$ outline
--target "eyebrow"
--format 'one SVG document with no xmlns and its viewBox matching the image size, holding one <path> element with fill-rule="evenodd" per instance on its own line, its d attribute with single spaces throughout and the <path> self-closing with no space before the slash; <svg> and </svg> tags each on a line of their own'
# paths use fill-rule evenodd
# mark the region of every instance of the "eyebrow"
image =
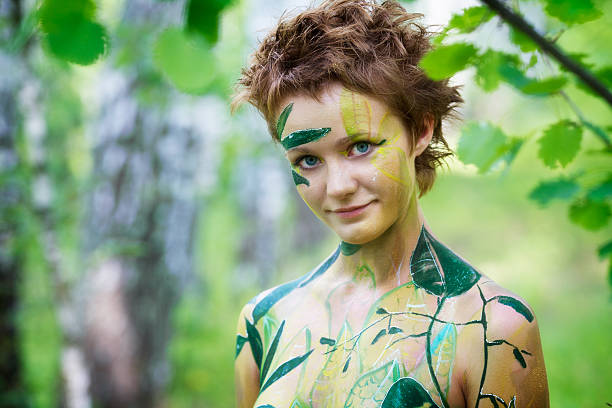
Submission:
<svg viewBox="0 0 612 408">
<path fill-rule="evenodd" d="M 289 150 L 301 145 L 315 141 L 321 138 L 330 132 L 332 128 L 315 128 L 311 129 L 307 129 L 299 130 L 293 132 L 289 134 L 281 140 L 281 144 L 285 150 Z"/>
</svg>

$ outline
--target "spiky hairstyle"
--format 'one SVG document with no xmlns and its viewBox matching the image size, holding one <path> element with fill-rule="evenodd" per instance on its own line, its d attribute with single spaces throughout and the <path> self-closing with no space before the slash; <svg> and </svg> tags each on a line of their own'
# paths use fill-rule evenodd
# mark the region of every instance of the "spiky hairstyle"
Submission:
<svg viewBox="0 0 612 408">
<path fill-rule="evenodd" d="M 408 13 L 397 1 L 385 1 L 380 5 L 374 0 L 327 0 L 316 7 L 312 7 L 291 18 L 283 15 L 276 27 L 263 40 L 253 55 L 249 66 L 243 69 L 232 104 L 233 108 L 245 102 L 251 103 L 263 114 L 273 138 L 277 139 L 275 127 L 280 108 L 279 103 L 291 95 L 303 93 L 316 99 L 332 83 L 339 82 L 348 89 L 376 98 L 384 103 L 401 119 L 411 135 L 412 147 L 424 129 L 427 116 L 434 119 L 434 130 L 431 144 L 415 159 L 416 175 L 421 195 L 430 189 L 435 179 L 437 167 L 443 163 L 443 159 L 452 154 L 442 133 L 442 120 L 455 114 L 455 110 L 462 101 L 456 86 L 449 86 L 448 80 L 437 81 L 431 80 L 417 64 L 430 47 L 430 32 L 418 22 L 420 14 Z"/>
</svg>

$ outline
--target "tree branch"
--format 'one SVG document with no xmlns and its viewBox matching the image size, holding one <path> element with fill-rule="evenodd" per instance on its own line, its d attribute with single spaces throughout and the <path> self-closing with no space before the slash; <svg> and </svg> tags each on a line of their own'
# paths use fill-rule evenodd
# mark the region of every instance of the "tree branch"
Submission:
<svg viewBox="0 0 612 408">
<path fill-rule="evenodd" d="M 529 23 L 518 14 L 507 7 L 499 0 L 480 0 L 485 4 L 511 26 L 527 35 L 546 53 L 550 55 L 554 58 L 569 71 L 573 73 L 595 92 L 599 95 L 612 107 L 612 94 L 601 81 L 596 78 L 590 71 L 586 69 L 562 52 L 561 49 L 538 33 Z"/>
</svg>

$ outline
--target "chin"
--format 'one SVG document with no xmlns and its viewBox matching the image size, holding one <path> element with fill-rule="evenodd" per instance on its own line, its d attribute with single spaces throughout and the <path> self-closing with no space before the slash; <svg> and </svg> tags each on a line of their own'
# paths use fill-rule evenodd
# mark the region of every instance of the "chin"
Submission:
<svg viewBox="0 0 612 408">
<path fill-rule="evenodd" d="M 375 240 L 379 237 L 384 233 L 386 229 L 380 228 L 371 228 L 366 225 L 362 226 L 354 225 L 350 225 L 348 226 L 344 226 L 335 230 L 336 233 L 342 241 L 352 244 L 357 244 L 362 245 Z"/>
</svg>

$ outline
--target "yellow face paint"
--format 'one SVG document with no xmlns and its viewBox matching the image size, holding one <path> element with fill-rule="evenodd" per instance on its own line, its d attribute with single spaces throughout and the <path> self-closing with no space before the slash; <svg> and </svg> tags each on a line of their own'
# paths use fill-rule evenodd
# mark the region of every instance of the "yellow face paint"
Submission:
<svg viewBox="0 0 612 408">
<path fill-rule="evenodd" d="M 361 134 L 369 135 L 371 130 L 371 115 L 372 117 L 371 107 L 366 97 L 345 88 L 343 88 L 340 95 L 340 105 L 342 118 L 344 127 L 349 137 L 354 137 Z"/>
</svg>

